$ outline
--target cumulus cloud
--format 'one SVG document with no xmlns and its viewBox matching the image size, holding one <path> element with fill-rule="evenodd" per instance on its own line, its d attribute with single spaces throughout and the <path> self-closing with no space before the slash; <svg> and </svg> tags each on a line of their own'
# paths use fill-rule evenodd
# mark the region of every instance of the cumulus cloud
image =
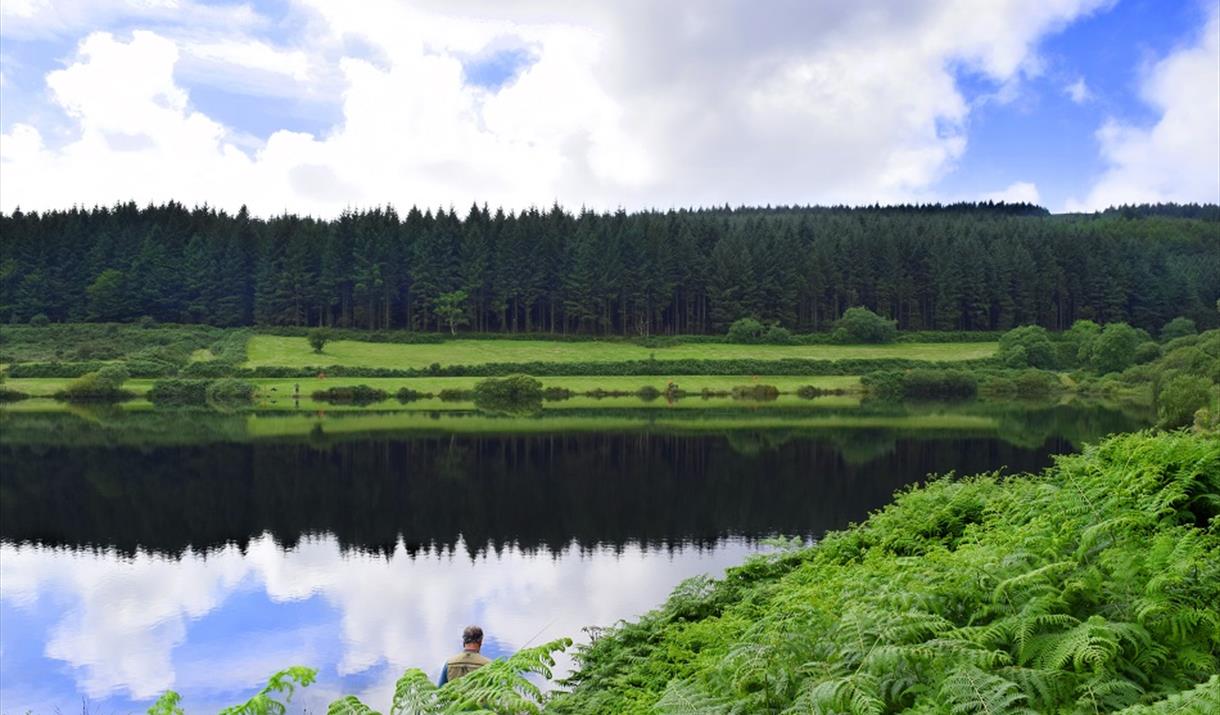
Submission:
<svg viewBox="0 0 1220 715">
<path fill-rule="evenodd" d="M 1065 94 L 1076 104 L 1083 104 L 1089 101 L 1092 97 L 1092 93 L 1085 82 L 1084 78 L 1078 78 L 1077 80 L 1065 86 L 1064 89 Z"/>
<path fill-rule="evenodd" d="M 1004 189 L 986 194 L 982 199 L 996 202 L 1040 204 L 1040 194 L 1035 184 L 1031 182 L 1019 181 L 1011 184 Z"/>
<path fill-rule="evenodd" d="M 1204 27 L 1193 43 L 1170 54 L 1151 67 L 1141 84 L 1141 96 L 1161 117 L 1150 127 L 1135 126 L 1112 118 L 1107 120 L 1097 132 L 1102 156 L 1108 167 L 1082 200 L 1068 200 L 1069 211 L 1099 210 L 1118 204 L 1166 201 L 1189 202 L 1220 202 L 1220 94 L 1215 90 L 1220 84 L 1220 11 L 1213 10 Z"/>
<path fill-rule="evenodd" d="M 925 0 L 888 6 L 884 13 L 852 3 L 652 3 L 577 4 L 469 2 L 404 4 L 382 0 L 346 4 L 300 0 L 292 10 L 302 19 L 291 47 L 244 36 L 229 42 L 163 25 L 124 36 L 96 32 L 85 39 L 70 66 L 47 77 L 54 102 L 76 122 L 78 135 L 60 144 L 32 123 L 17 124 L 2 138 L 3 210 L 122 200 L 204 202 L 232 209 L 245 202 L 259 214 L 287 209 L 330 216 L 348 206 L 385 203 L 465 206 L 474 200 L 514 207 L 551 202 L 607 208 L 736 203 L 874 202 L 935 199 L 934 187 L 965 151 L 970 108 L 954 78 L 963 69 L 1005 86 L 1035 66 L 1038 39 L 1098 5 L 1101 0 L 1060 0 L 1035 4 L 998 0 L 985 13 L 966 0 Z M 203 77 L 272 97 L 286 93 L 334 94 L 343 120 L 322 134 L 276 131 L 257 145 L 192 107 L 186 85 Z M 490 89 L 468 83 L 462 61 L 506 44 L 530 49 L 531 62 L 503 86 Z M 77 28 L 98 11 L 82 3 L 62 22 Z M 123 103 L 96 96 L 117 87 Z"/>
</svg>

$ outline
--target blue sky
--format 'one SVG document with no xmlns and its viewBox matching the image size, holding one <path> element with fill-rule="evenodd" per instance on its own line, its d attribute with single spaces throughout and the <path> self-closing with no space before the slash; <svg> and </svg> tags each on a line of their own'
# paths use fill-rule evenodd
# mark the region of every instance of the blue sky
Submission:
<svg viewBox="0 0 1220 715">
<path fill-rule="evenodd" d="M 332 215 L 346 207 L 385 203 L 465 206 L 479 200 L 514 208 L 557 200 L 571 206 L 646 208 L 733 203 L 859 203 L 1003 198 L 1034 200 L 1056 211 L 1098 209 L 1121 201 L 1220 201 L 1220 1 L 1091 0 L 875 3 L 695 3 L 623 2 L 597 8 L 542 1 L 518 3 L 371 0 L 353 5 L 301 0 L 249 3 L 15 0 L 4 5 L 0 52 L 0 209 L 166 200 Z"/>
</svg>

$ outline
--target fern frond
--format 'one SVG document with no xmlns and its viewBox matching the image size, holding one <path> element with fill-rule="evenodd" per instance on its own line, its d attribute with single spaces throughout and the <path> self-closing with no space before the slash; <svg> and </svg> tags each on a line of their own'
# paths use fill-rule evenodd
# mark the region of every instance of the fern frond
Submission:
<svg viewBox="0 0 1220 715">
<path fill-rule="evenodd" d="M 967 666 L 955 670 L 945 679 L 940 690 L 941 698 L 950 705 L 950 711 L 955 715 L 996 715 L 1002 713 L 1034 713 L 1029 708 L 1021 706 L 1027 701 L 1027 697 L 1016 684 L 997 675 L 987 673 L 974 666 Z"/>
<path fill-rule="evenodd" d="M 1077 564 L 1072 561 L 1060 561 L 1051 563 L 1010 578 L 1006 579 L 996 586 L 992 594 L 992 601 L 1001 601 L 1009 591 L 1027 587 L 1032 584 L 1051 577 L 1054 573 L 1070 569 Z"/>
<path fill-rule="evenodd" d="M 1080 685 L 1078 689 L 1080 694 L 1076 702 L 1085 710 L 1095 712 L 1110 711 L 1127 706 L 1138 700 L 1145 690 L 1135 683 L 1120 677 L 1108 677 L 1103 673 Z"/>
<path fill-rule="evenodd" d="M 327 709 L 327 715 L 381 715 L 378 712 L 372 709 L 352 694 L 331 702 Z"/>
<path fill-rule="evenodd" d="M 810 711 L 821 713 L 849 713 L 853 715 L 881 715 L 885 710 L 885 704 L 880 695 L 877 680 L 870 675 L 863 673 L 856 673 L 848 676 L 817 682 L 798 698 L 797 704 Z"/>
<path fill-rule="evenodd" d="M 1213 715 L 1220 711 L 1220 676 L 1213 675 L 1209 680 L 1194 687 L 1193 689 L 1173 694 L 1157 702 L 1144 705 L 1134 705 L 1118 711 L 1117 715 Z"/>
<path fill-rule="evenodd" d="M 284 715 L 296 687 L 305 687 L 313 683 L 318 673 L 315 669 L 299 666 L 293 666 L 273 674 L 264 688 L 245 703 L 222 710 L 219 715 Z M 278 700 L 278 696 L 283 696 L 283 701 Z"/>
<path fill-rule="evenodd" d="M 184 715 L 184 712 L 179 705 L 181 698 L 180 694 L 174 691 L 170 690 L 164 693 L 158 699 L 147 711 L 148 715 Z"/>
<path fill-rule="evenodd" d="M 416 668 L 412 668 L 405 671 L 396 683 L 390 711 L 391 715 L 428 715 L 436 711 L 438 700 L 437 692 L 438 688 L 424 672 Z"/>
<path fill-rule="evenodd" d="M 721 699 L 705 692 L 692 682 L 683 680 L 669 682 L 661 698 L 655 704 L 656 711 L 661 715 L 716 715 L 729 711 L 726 703 Z"/>
<path fill-rule="evenodd" d="M 1104 618 L 1095 615 L 1068 631 L 1049 636 L 1037 662 L 1043 668 L 1060 669 L 1070 665 L 1078 672 L 1090 669 L 1096 669 L 1112 659 L 1119 650 L 1118 636 Z"/>
</svg>

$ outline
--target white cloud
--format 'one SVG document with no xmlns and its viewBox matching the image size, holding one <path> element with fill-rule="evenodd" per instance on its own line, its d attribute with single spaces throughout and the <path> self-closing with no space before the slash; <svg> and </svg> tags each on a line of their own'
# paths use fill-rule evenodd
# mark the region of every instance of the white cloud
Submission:
<svg viewBox="0 0 1220 715">
<path fill-rule="evenodd" d="M 17 39 L 42 39 L 79 36 L 122 21 L 135 22 L 138 26 L 161 24 L 195 29 L 208 28 L 231 32 L 266 26 L 266 21 L 247 4 L 214 5 L 186 0 L 5 0 L 0 6 L 0 32 L 6 37 Z"/>
<path fill-rule="evenodd" d="M 955 71 L 963 67 L 1006 86 L 1037 66 L 1034 47 L 1040 37 L 1098 5 L 1100 0 L 998 1 L 985 13 L 966 0 L 926 0 L 889 6 L 884 13 L 850 4 L 657 3 L 567 4 L 540 2 L 406 5 L 382 0 L 344 4 L 305 0 L 292 11 L 305 20 L 292 42 L 273 45 L 235 28 L 231 42 L 166 26 L 125 39 L 98 32 L 85 39 L 73 64 L 48 78 L 56 104 L 78 122 L 79 136 L 59 146 L 38 126 L 19 125 L 1 139 L 21 146 L 3 149 L 3 210 L 122 200 L 204 202 L 231 209 L 245 202 L 261 214 L 288 209 L 330 216 L 348 206 L 384 203 L 464 206 L 475 200 L 516 207 L 553 201 L 604 208 L 736 203 L 869 202 L 934 199 L 934 187 L 966 149 L 969 108 L 956 84 Z M 331 95 L 342 104 L 342 121 L 323 135 L 276 131 L 259 147 L 191 107 L 183 80 L 210 82 L 268 96 Z M 535 61 L 496 93 L 465 83 L 461 61 L 505 40 L 530 48 Z M 75 6 L 69 24 L 88 24 L 88 5 Z M 124 102 L 103 96 L 113 86 Z M 374 54 L 350 50 L 355 41 Z"/>
<path fill-rule="evenodd" d="M 444 658 L 457 650 L 462 627 L 473 621 L 482 623 L 489 637 L 511 650 L 566 635 L 579 638 L 585 625 L 608 625 L 655 607 L 680 580 L 701 573 L 719 574 L 753 550 L 741 542 L 725 542 L 715 549 L 666 550 L 628 546 L 618 553 L 608 547 L 582 552 L 571 546 L 555 558 L 549 553 L 526 554 L 512 547 L 470 560 L 460 544 L 455 555 L 408 555 L 401 543 L 390 556 L 342 552 L 335 537 L 306 538 L 291 550 L 283 550 L 267 535 L 252 541 L 244 554 L 234 545 L 203 555 L 188 552 L 179 559 L 140 554 L 130 560 L 111 553 L 90 553 L 32 546 L 0 545 L 0 573 L 4 599 L 17 609 L 36 608 L 42 598 L 63 608 L 46 639 L 45 656 L 73 665 L 79 690 L 94 700 L 124 693 L 138 699 L 154 697 L 168 687 L 181 691 L 190 710 L 213 709 L 231 703 L 198 701 L 256 687 L 267 675 L 290 664 L 305 664 L 347 676 L 386 664 L 384 676 L 358 694 L 367 704 L 388 705 L 395 681 L 407 667 L 420 667 L 435 677 Z M 232 644 L 223 654 L 193 647 L 189 633 L 191 621 L 225 609 L 224 601 L 240 590 L 262 592 L 275 604 L 320 597 L 334 607 L 341 639 L 331 639 L 330 622 L 312 622 L 284 631 L 232 632 Z M 293 704 L 324 706 L 340 690 L 334 681 L 309 688 Z M 17 711 L 50 709 L 47 702 L 25 702 L 22 688 L 5 688 L 6 705 Z M 225 642 L 217 633 L 208 642 Z M 75 695 L 63 693 L 67 705 Z"/>
<path fill-rule="evenodd" d="M 1011 184 L 1004 189 L 984 195 L 983 200 L 988 201 L 1012 203 L 1021 203 L 1040 204 L 1040 194 L 1035 184 L 1031 182 L 1018 181 Z"/>
<path fill-rule="evenodd" d="M 1065 94 L 1076 104 L 1083 104 L 1092 99 L 1092 94 L 1085 81 L 1084 78 L 1078 78 L 1077 80 L 1065 86 L 1064 89 Z"/>
<path fill-rule="evenodd" d="M 1133 126 L 1112 118 L 1107 120 L 1097 133 L 1103 159 L 1109 167 L 1082 200 L 1069 200 L 1067 209 L 1071 211 L 1100 210 L 1112 205 L 1165 201 L 1190 202 L 1220 202 L 1220 94 L 1215 89 L 1220 86 L 1220 12 L 1214 9 L 1195 42 L 1172 53 L 1151 67 L 1141 85 L 1141 95 L 1149 105 L 1159 111 L 1160 119 L 1150 127 Z"/>
</svg>

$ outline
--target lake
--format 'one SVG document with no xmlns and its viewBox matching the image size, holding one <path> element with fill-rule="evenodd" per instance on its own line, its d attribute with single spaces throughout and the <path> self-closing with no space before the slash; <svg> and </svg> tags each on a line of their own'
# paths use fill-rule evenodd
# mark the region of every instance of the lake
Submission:
<svg viewBox="0 0 1220 715">
<path fill-rule="evenodd" d="M 499 418 L 470 412 L 222 413 L 89 408 L 0 410 L 0 710 L 6 713 L 77 711 L 112 713 L 142 711 L 166 688 L 181 692 L 188 712 L 211 712 L 250 697 L 273 671 L 295 663 L 319 668 L 319 681 L 292 701 L 315 712 L 340 693 L 354 693 L 375 707 L 387 707 L 398 675 L 413 665 L 437 676 L 443 659 L 460 649 L 461 627 L 478 622 L 488 633 L 484 651 L 493 657 L 566 634 L 580 641 L 584 626 L 605 626 L 654 608 L 683 578 L 721 574 L 782 535 L 810 540 L 864 518 L 902 488 L 932 473 L 1035 470 L 1109 432 L 1138 429 L 1147 417 L 1098 406 L 942 405 L 872 408 L 831 406 L 712 409 L 549 410 L 533 418 Z"/>
</svg>

